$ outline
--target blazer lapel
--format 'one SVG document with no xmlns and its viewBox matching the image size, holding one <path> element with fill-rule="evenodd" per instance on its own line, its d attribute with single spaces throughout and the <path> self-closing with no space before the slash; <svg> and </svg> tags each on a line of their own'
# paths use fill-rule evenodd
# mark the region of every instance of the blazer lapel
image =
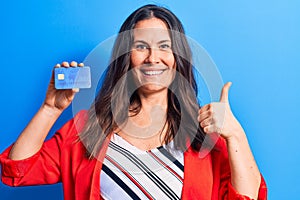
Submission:
<svg viewBox="0 0 300 200">
<path fill-rule="evenodd" d="M 212 167 L 211 154 L 209 153 L 203 158 L 200 157 L 199 153 L 195 152 L 189 149 L 184 153 L 184 177 L 182 195 L 182 200 L 200 199 L 205 200 L 211 199 L 212 194 L 213 180 L 213 171 Z"/>
</svg>

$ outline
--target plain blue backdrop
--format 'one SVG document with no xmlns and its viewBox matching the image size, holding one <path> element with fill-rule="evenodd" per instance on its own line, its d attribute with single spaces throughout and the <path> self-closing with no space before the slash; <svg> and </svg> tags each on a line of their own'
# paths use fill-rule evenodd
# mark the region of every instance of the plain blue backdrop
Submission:
<svg viewBox="0 0 300 200">
<path fill-rule="evenodd" d="M 149 3 L 155 3 L 165 6 L 170 9 L 182 20 L 188 36 L 194 39 L 206 49 L 218 67 L 224 81 L 233 81 L 230 93 L 230 101 L 234 112 L 247 132 L 248 138 L 259 167 L 266 180 L 268 186 L 270 199 L 299 199 L 300 180 L 299 132 L 300 128 L 299 107 L 300 91 L 298 81 L 300 77 L 300 4 L 298 0 L 234 1 L 202 1 L 196 0 L 176 1 L 117 0 L 102 1 L 96 0 L 82 1 L 78 0 L 66 1 L 61 0 L 25 1 L 6 1 L 2 3 L 0 15 L 1 23 L 0 52 L 1 60 L 0 139 L 0 152 L 12 143 L 38 109 L 43 101 L 52 68 L 57 63 L 74 60 L 82 61 L 94 47 L 112 35 L 116 34 L 121 24 L 130 13 L 140 6 Z M 0 199 L 63 199 L 61 184 L 49 186 L 39 186 L 15 188 L 8 187 L 0 183 Z M 50 134 L 72 117 L 72 112 L 69 108 L 59 119 Z"/>
</svg>

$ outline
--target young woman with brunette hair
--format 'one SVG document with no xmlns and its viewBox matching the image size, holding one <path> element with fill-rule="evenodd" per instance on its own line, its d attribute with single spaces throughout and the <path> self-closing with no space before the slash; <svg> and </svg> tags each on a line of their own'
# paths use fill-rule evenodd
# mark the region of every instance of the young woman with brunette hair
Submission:
<svg viewBox="0 0 300 200">
<path fill-rule="evenodd" d="M 146 5 L 133 12 L 122 25 L 114 45 L 111 60 L 107 70 L 103 84 L 92 105 L 88 111 L 81 111 L 61 128 L 50 140 L 44 141 L 50 129 L 60 115 L 71 103 L 77 90 L 55 90 L 53 76 L 50 82 L 44 103 L 14 144 L 1 154 L 2 174 L 2 182 L 12 186 L 63 183 L 64 195 L 65 199 L 217 199 L 267 199 L 267 191 L 265 183 L 256 164 L 243 129 L 230 110 L 228 99 L 228 93 L 231 83 L 224 84 L 219 101 L 200 107 L 196 97 L 197 87 L 193 72 L 191 50 L 187 41 L 182 24 L 172 12 L 165 8 L 154 5 Z M 59 64 L 55 67 L 80 67 L 84 65 L 73 62 Z"/>
</svg>

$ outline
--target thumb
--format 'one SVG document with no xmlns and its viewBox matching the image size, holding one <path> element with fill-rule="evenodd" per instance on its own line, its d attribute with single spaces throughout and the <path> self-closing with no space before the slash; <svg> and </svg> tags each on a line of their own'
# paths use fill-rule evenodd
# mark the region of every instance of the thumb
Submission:
<svg viewBox="0 0 300 200">
<path fill-rule="evenodd" d="M 227 82 L 223 87 L 221 92 L 220 101 L 221 102 L 225 103 L 229 102 L 228 97 L 229 90 L 231 85 L 232 85 L 232 82 Z"/>
</svg>

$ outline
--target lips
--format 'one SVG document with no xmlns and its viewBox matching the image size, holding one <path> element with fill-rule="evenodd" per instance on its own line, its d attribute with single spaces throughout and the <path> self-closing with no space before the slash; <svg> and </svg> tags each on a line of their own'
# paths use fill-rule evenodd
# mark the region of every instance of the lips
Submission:
<svg viewBox="0 0 300 200">
<path fill-rule="evenodd" d="M 160 67 L 158 66 L 156 67 L 141 67 L 140 70 L 141 71 L 143 75 L 148 76 L 156 76 L 160 75 L 166 70 L 168 69 L 165 67 L 160 66 Z"/>
<path fill-rule="evenodd" d="M 137 85 L 141 86 L 148 85 L 148 86 L 144 86 L 146 87 L 150 86 L 149 85 L 153 86 L 154 85 L 156 87 L 168 87 L 172 81 L 174 76 L 173 77 L 173 72 L 169 67 L 159 65 L 161 66 L 145 66 L 133 68 L 134 70 L 134 78 L 136 82 Z"/>
<path fill-rule="evenodd" d="M 165 70 L 141 70 L 143 74 L 149 76 L 153 76 L 162 74 Z"/>
</svg>

